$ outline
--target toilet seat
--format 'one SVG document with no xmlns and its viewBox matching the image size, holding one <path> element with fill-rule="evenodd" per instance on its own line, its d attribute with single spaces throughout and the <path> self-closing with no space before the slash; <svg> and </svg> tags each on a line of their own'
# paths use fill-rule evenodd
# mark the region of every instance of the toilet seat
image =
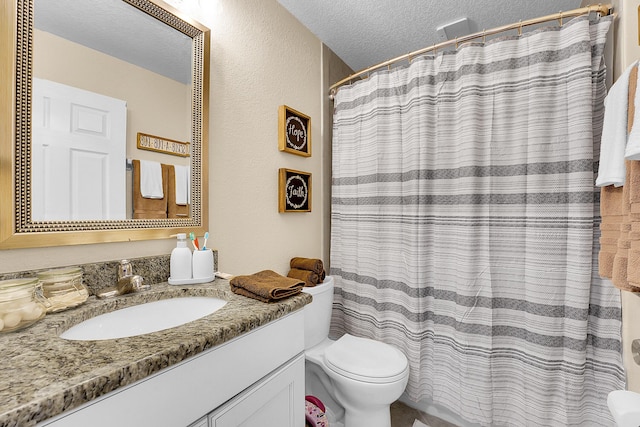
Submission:
<svg viewBox="0 0 640 427">
<path fill-rule="evenodd" d="M 404 354 L 394 347 L 390 345 L 377 341 L 346 334 L 325 349 L 324 355 L 325 365 L 334 372 L 357 381 L 372 383 L 388 383 L 400 380 L 407 374 L 408 362 Z"/>
</svg>

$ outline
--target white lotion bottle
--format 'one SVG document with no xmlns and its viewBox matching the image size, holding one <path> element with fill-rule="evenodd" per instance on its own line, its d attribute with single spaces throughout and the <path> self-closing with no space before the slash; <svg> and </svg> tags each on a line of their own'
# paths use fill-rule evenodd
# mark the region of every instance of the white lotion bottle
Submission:
<svg viewBox="0 0 640 427">
<path fill-rule="evenodd" d="M 170 258 L 170 277 L 172 281 L 181 280 L 187 280 L 192 278 L 192 255 L 191 250 L 187 247 L 186 233 L 179 233 L 177 236 L 177 246 L 172 250 Z"/>
</svg>

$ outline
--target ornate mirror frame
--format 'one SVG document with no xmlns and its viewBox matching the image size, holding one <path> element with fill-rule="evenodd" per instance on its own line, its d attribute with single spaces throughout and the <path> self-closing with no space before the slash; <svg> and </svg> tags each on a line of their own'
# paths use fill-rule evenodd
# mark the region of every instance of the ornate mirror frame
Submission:
<svg viewBox="0 0 640 427">
<path fill-rule="evenodd" d="M 178 232 L 187 230 L 202 234 L 207 229 L 208 215 L 208 131 L 209 97 L 209 65 L 210 33 L 209 29 L 184 16 L 170 6 L 158 0 L 123 0 L 193 39 L 192 146 L 191 168 L 192 172 L 190 217 L 177 219 L 137 219 L 81 221 L 31 221 L 31 112 L 33 45 L 34 0 L 0 0 L 0 129 L 0 249 L 38 247 L 158 239 L 165 239 Z"/>
</svg>

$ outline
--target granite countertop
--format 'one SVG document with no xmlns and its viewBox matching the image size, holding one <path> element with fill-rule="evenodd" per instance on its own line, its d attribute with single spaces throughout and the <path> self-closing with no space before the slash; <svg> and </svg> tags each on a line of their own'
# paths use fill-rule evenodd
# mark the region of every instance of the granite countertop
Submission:
<svg viewBox="0 0 640 427">
<path fill-rule="evenodd" d="M 128 385 L 192 356 L 301 308 L 311 301 L 311 295 L 304 293 L 273 303 L 264 303 L 231 293 L 228 280 L 217 279 L 209 284 L 177 286 L 164 283 L 153 285 L 151 290 L 104 300 L 91 297 L 81 306 L 58 313 L 48 314 L 40 321 L 24 330 L 0 335 L 1 363 L 0 370 L 0 426 L 31 426 L 123 386 Z M 209 296 L 228 300 L 227 304 L 213 314 L 181 326 L 140 336 L 100 341 L 70 341 L 59 338 L 60 333 L 90 317 L 140 303 L 183 296 Z"/>
</svg>

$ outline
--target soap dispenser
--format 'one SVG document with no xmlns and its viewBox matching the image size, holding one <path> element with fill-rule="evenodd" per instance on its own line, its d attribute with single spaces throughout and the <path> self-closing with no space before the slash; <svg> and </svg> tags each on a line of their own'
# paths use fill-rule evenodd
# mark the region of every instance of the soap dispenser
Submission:
<svg viewBox="0 0 640 427">
<path fill-rule="evenodd" d="M 172 250 L 170 258 L 170 278 L 172 281 L 181 280 L 187 280 L 192 278 L 192 255 L 191 250 L 187 247 L 186 233 L 179 233 L 177 236 L 177 246 Z"/>
</svg>

